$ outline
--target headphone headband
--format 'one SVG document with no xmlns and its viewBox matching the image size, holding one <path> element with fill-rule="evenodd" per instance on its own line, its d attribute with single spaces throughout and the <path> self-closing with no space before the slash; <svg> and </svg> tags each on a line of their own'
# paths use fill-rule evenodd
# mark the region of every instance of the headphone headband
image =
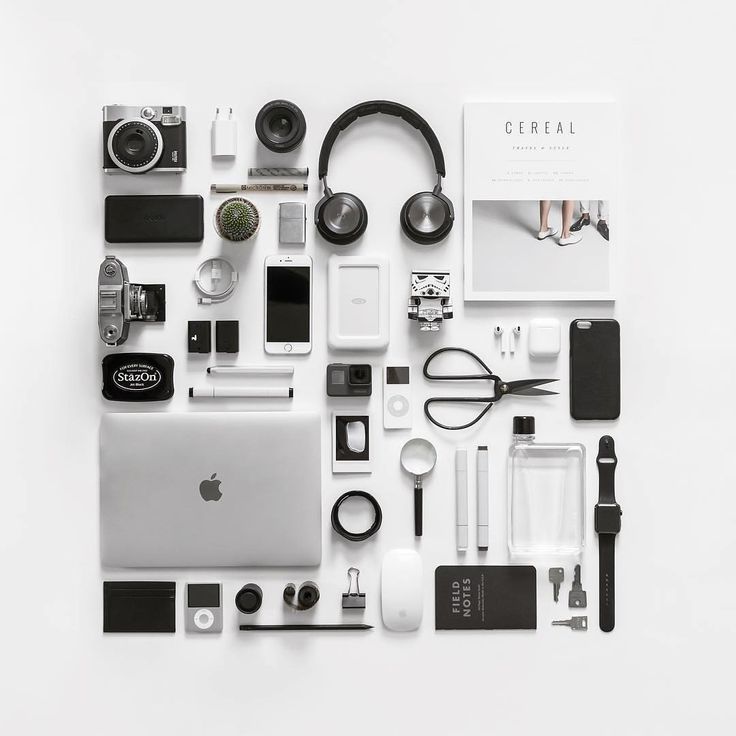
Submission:
<svg viewBox="0 0 736 736">
<path fill-rule="evenodd" d="M 419 131 L 425 139 L 431 150 L 434 160 L 436 172 L 441 177 L 445 177 L 445 165 L 443 153 L 438 139 L 428 122 L 412 109 L 399 103 L 382 100 L 374 100 L 361 103 L 350 108 L 340 115 L 333 123 L 327 133 L 322 144 L 319 160 L 319 178 L 323 179 L 327 174 L 330 154 L 333 146 L 340 133 L 359 118 L 381 113 L 401 118 Z"/>
</svg>

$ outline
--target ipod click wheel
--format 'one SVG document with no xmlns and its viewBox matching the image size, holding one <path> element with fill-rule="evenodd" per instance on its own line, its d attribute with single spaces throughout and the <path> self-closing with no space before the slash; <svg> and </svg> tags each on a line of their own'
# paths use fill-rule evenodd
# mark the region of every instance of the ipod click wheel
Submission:
<svg viewBox="0 0 736 736">
<path fill-rule="evenodd" d="M 410 390 L 410 366 L 387 366 L 384 371 L 383 394 L 383 423 L 385 429 L 393 429 L 412 428 L 412 412 Z"/>
<path fill-rule="evenodd" d="M 203 583 L 199 584 L 187 584 L 186 593 L 186 631 L 192 633 L 221 633 L 223 626 L 222 603 L 222 586 L 218 583 Z"/>
</svg>

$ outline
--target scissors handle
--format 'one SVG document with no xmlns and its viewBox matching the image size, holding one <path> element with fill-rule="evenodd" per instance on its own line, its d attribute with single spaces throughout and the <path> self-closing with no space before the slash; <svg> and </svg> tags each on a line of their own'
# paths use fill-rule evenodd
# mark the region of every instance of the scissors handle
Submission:
<svg viewBox="0 0 736 736">
<path fill-rule="evenodd" d="M 448 430 L 460 430 L 468 428 L 479 422 L 492 407 L 494 402 L 498 399 L 495 397 L 433 397 L 426 400 L 424 404 L 424 414 L 431 423 L 440 428 Z M 451 426 L 442 423 L 433 416 L 430 408 L 433 403 L 470 403 L 487 404 L 474 419 L 469 422 L 464 424 Z"/>
<path fill-rule="evenodd" d="M 491 370 L 476 354 L 465 348 L 445 347 L 437 350 L 430 355 L 426 360 L 423 367 L 423 374 L 427 380 L 494 380 L 497 384 L 499 380 Z M 451 375 L 439 374 L 441 375 L 431 373 L 429 367 L 432 361 L 438 356 L 447 352 L 462 353 L 471 357 L 485 372 L 480 374 L 459 374 Z"/>
</svg>

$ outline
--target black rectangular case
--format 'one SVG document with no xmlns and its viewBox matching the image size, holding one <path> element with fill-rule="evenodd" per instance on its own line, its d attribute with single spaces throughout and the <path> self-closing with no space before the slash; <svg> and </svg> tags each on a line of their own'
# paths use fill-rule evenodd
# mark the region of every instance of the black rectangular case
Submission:
<svg viewBox="0 0 736 736">
<path fill-rule="evenodd" d="M 175 633 L 175 604 L 176 586 L 175 582 L 154 581 L 103 581 L 103 633 Z"/>
<path fill-rule="evenodd" d="M 199 195 L 110 195 L 105 198 L 105 238 L 108 243 L 187 243 L 200 242 L 204 239 L 203 198 Z"/>
<path fill-rule="evenodd" d="M 620 414 L 620 325 L 615 319 L 577 319 L 570 324 L 570 412 L 572 417 L 579 420 L 609 420 L 618 418 Z"/>
</svg>

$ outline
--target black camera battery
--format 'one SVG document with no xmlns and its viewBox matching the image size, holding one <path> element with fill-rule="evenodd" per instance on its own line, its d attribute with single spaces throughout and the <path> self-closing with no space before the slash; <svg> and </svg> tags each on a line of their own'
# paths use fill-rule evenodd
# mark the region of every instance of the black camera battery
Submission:
<svg viewBox="0 0 736 736">
<path fill-rule="evenodd" d="M 217 320 L 215 329 L 216 353 L 239 353 L 239 320 Z"/>
<path fill-rule="evenodd" d="M 161 401 L 170 399 L 174 393 L 174 361 L 169 355 L 156 353 L 136 353 L 128 352 L 106 355 L 102 362 L 102 370 L 103 378 L 102 393 L 105 398 L 112 401 L 138 402 Z"/>
</svg>

